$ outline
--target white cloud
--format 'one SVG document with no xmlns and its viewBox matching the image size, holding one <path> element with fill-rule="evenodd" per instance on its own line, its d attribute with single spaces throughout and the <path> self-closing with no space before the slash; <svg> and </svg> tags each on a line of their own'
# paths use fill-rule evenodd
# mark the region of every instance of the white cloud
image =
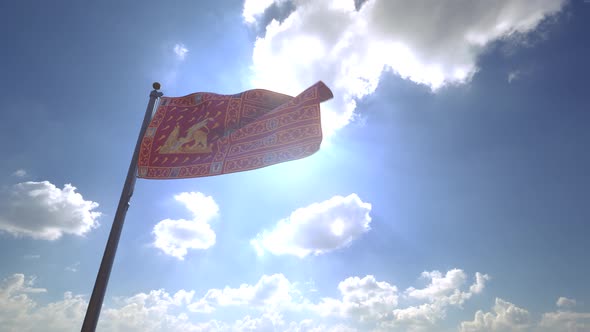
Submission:
<svg viewBox="0 0 590 332">
<path fill-rule="evenodd" d="M 463 271 L 458 269 L 454 269 L 447 272 L 445 276 L 442 276 L 441 272 L 437 271 L 427 272 L 423 272 L 421 276 L 423 278 L 432 280 L 426 288 L 418 289 L 411 287 L 406 290 L 407 296 L 418 299 L 427 299 L 432 301 L 443 296 L 448 296 L 463 285 L 466 281 L 467 277 Z"/>
<path fill-rule="evenodd" d="M 532 326 L 530 314 L 526 309 L 520 308 L 511 303 L 498 298 L 497 298 L 491 312 L 484 313 L 483 311 L 477 311 L 473 321 L 463 322 L 460 325 L 460 332 L 499 332 L 522 331 L 526 331 Z"/>
<path fill-rule="evenodd" d="M 522 73 L 518 70 L 513 71 L 509 72 L 508 77 L 508 82 L 511 83 L 515 80 L 520 78 L 521 74 Z"/>
<path fill-rule="evenodd" d="M 161 221 L 154 227 L 153 232 L 155 238 L 154 245 L 165 253 L 178 259 L 183 260 L 189 249 L 206 249 L 214 245 L 216 236 L 208 223 L 197 220 L 188 220 L 180 219 L 178 220 L 166 219 Z"/>
<path fill-rule="evenodd" d="M 455 305 L 461 305 L 465 300 L 470 298 L 474 294 L 478 294 L 482 292 L 485 287 L 486 283 L 490 278 L 488 275 L 477 272 L 475 276 L 475 282 L 469 288 L 468 292 L 459 291 L 467 281 L 467 276 L 464 271 L 457 269 L 448 270 L 444 277 L 440 271 L 423 272 L 421 277 L 431 281 L 426 287 L 421 289 L 410 287 L 405 291 L 405 295 L 409 298 L 422 300 L 426 300 L 432 303 L 443 301 Z M 411 311 L 416 312 L 413 308 Z"/>
<path fill-rule="evenodd" d="M 570 308 L 576 306 L 576 304 L 577 304 L 575 299 L 571 299 L 564 297 L 559 297 L 556 303 L 557 307 L 562 308 Z"/>
<path fill-rule="evenodd" d="M 461 308 L 465 301 L 471 298 L 473 294 L 479 293 L 485 288 L 485 281 L 489 279 L 487 275 L 476 273 L 475 283 L 468 287 L 469 291 L 464 290 L 467 286 L 467 276 L 461 269 L 453 269 L 444 274 L 436 271 L 422 273 L 422 277 L 428 279 L 429 283 L 424 289 L 409 287 L 401 296 L 396 286 L 383 281 L 378 281 L 372 276 L 367 276 L 363 278 L 354 277 L 348 278 L 340 283 L 338 287 L 342 298 L 323 298 L 318 304 L 307 304 L 308 308 L 322 316 L 334 316 L 364 323 L 363 330 L 374 328 L 378 331 L 439 331 L 441 327 L 440 322 L 444 320 L 448 307 Z"/>
<path fill-rule="evenodd" d="M 74 295 L 70 292 L 65 292 L 62 300 L 50 303 L 44 306 L 39 307 L 28 313 L 26 322 L 19 322 L 26 327 L 21 329 L 17 328 L 15 331 L 68 331 L 80 329 L 87 307 L 87 303 L 81 295 Z"/>
<path fill-rule="evenodd" d="M 209 223 L 219 214 L 219 207 L 211 196 L 206 196 L 199 192 L 185 192 L 174 196 L 175 199 L 183 204 L 193 215 L 193 220 L 177 219 L 179 220 L 168 219 L 162 220 L 155 225 L 153 229 L 154 241 L 154 246 L 160 249 L 165 253 L 178 259 L 183 260 L 189 249 L 206 249 L 214 245 L 216 240 L 216 236 Z"/>
<path fill-rule="evenodd" d="M 29 298 L 27 294 L 33 293 L 46 292 L 45 289 L 32 287 L 33 279 L 26 280 L 24 274 L 15 274 L 3 280 L 0 284 L 0 321 L 4 327 L 9 327 L 18 324 L 23 321 L 27 320 L 27 312 L 35 307 L 36 303 Z"/>
<path fill-rule="evenodd" d="M 203 220 L 201 221 L 210 222 L 214 218 L 218 216 L 219 212 L 219 207 L 211 196 L 206 196 L 202 193 L 198 192 L 184 192 L 174 196 L 174 199 L 184 204 L 187 209 L 193 214 L 194 219 Z"/>
<path fill-rule="evenodd" d="M 172 295 L 162 290 L 153 290 L 147 293 L 139 293 L 128 298 L 119 299 L 120 305 L 112 308 L 104 309 L 97 330 L 116 331 L 199 331 L 199 325 L 191 323 L 186 315 L 182 313 L 178 314 L 172 314 L 171 311 L 184 306 L 190 302 L 194 294 L 194 290 L 189 292 L 181 290 Z"/>
<path fill-rule="evenodd" d="M 175 44 L 173 50 L 176 55 L 178 59 L 183 60 L 185 59 L 186 55 L 189 51 L 184 44 Z"/>
<path fill-rule="evenodd" d="M 194 322 L 185 311 L 193 299 L 194 291 L 180 290 L 173 295 L 161 289 L 115 299 L 113 306 L 103 307 L 97 330 L 103 331 L 126 332 L 169 332 L 184 331 L 203 332 L 207 331 L 226 332 L 269 331 L 309 332 L 332 331 L 356 331 L 342 325 L 328 326 L 307 319 L 300 322 L 286 322 L 280 313 L 272 310 L 264 312 L 258 317 L 248 315 L 233 322 L 213 320 L 202 322 Z M 0 285 L 0 319 L 3 331 L 51 332 L 76 330 L 80 328 L 88 304 L 84 297 L 66 292 L 62 300 L 42 305 L 32 298 L 30 294 L 47 291 L 44 289 L 32 288 L 33 279 L 26 280 L 24 275 L 16 274 L 3 281 Z M 268 285 L 276 284 L 274 281 L 284 278 L 281 274 L 274 276 L 263 276 L 256 286 L 256 290 L 243 305 L 245 309 L 257 300 L 270 300 L 267 295 Z M 279 299 L 274 299 L 266 304 L 271 307 L 275 305 Z"/>
<path fill-rule="evenodd" d="M 270 6 L 276 1 L 274 0 L 245 0 L 244 3 L 243 10 L 242 14 L 244 19 L 247 23 L 256 23 L 256 16 L 260 15 Z"/>
<path fill-rule="evenodd" d="M 243 284 L 236 288 L 225 287 L 224 289 L 210 289 L 202 298 L 188 306 L 189 310 L 196 312 L 212 312 L 218 307 L 243 305 L 241 306 L 258 307 L 264 306 L 277 307 L 283 305 L 289 305 L 292 299 L 293 286 L 285 276 L 281 274 L 276 274 L 272 275 L 263 275 L 259 281 L 254 285 Z"/>
<path fill-rule="evenodd" d="M 283 21 L 272 20 L 266 27 L 265 35 L 257 39 L 253 52 L 252 85 L 294 95 L 318 80 L 322 80 L 334 91 L 335 99 L 323 105 L 322 125 L 327 136 L 344 126 L 353 118 L 353 112 L 356 106 L 355 100 L 374 92 L 384 71 L 391 71 L 404 78 L 437 89 L 444 85 L 468 82 L 477 70 L 477 58 L 491 42 L 519 33 L 526 33 L 534 30 L 542 19 L 560 11 L 566 0 L 506 0 L 475 2 L 467 0 L 456 0 L 448 2 L 421 0 L 414 1 L 396 0 L 367 0 L 357 12 L 353 0 L 334 0 L 328 1 L 294 0 L 295 10 Z M 255 22 L 272 1 L 245 1 L 243 15 L 246 22 Z"/>
<path fill-rule="evenodd" d="M 460 303 L 451 299 L 456 292 L 467 293 L 465 282 L 457 282 L 462 270 L 451 270 L 444 274 L 432 272 L 425 274 L 431 280 L 424 289 L 432 289 L 421 299 L 427 303 L 410 306 L 403 305 L 405 300 L 417 300 L 408 295 L 414 287 L 406 288 L 406 299 L 399 295 L 396 286 L 384 281 L 378 281 L 372 276 L 348 278 L 339 283 L 340 298 L 323 298 L 317 303 L 313 303 L 295 289 L 295 283 L 290 281 L 282 274 L 264 275 L 253 285 L 243 284 L 235 288 L 211 289 L 198 299 L 194 291 L 181 289 L 172 294 L 162 289 L 143 292 L 127 297 L 118 297 L 103 307 L 97 330 L 136 332 L 205 331 L 235 332 L 256 331 L 321 332 L 385 331 L 392 332 L 428 331 L 433 332 L 445 331 L 454 324 L 444 313 L 451 304 L 460 309 Z M 22 274 L 15 274 L 0 282 L 0 320 L 3 330 L 10 331 L 46 332 L 79 330 L 88 303 L 86 297 L 65 292 L 62 299 L 45 304 L 35 301 L 36 294 L 48 291 L 34 286 L 35 279 L 26 277 Z M 563 311 L 543 313 L 539 322 L 533 322 L 529 311 L 497 298 L 492 312 L 477 311 L 473 321 L 463 322 L 456 327 L 461 332 L 526 332 L 586 331 L 590 320 L 590 313 Z M 194 305 L 201 303 L 223 312 L 224 320 L 210 319 L 203 315 L 192 314 Z M 226 319 L 241 313 L 243 318 L 228 320 Z M 301 320 L 290 321 L 285 317 L 297 317 Z M 433 286 L 442 284 L 455 286 Z M 226 317 L 225 312 L 233 312 Z M 446 291 L 454 287 L 455 291 Z"/>
<path fill-rule="evenodd" d="M 23 274 L 16 274 L 4 280 L 0 286 L 0 320 L 3 330 L 9 331 L 50 332 L 79 330 L 88 304 L 86 300 L 81 296 L 66 292 L 61 300 L 42 305 L 34 300 L 30 295 L 47 290 L 39 288 L 32 288 L 33 279 L 26 280 Z M 186 314 L 171 314 L 172 309 L 184 307 L 190 302 L 194 293 L 181 290 L 172 296 L 163 290 L 154 290 L 147 293 L 140 293 L 130 297 L 119 299 L 117 306 L 103 308 L 97 330 L 104 331 L 171 331 L 217 331 L 215 321 L 194 324 L 188 321 Z"/>
<path fill-rule="evenodd" d="M 540 321 L 534 322 L 529 311 L 504 300 L 497 298 L 494 306 L 490 312 L 477 311 L 473 321 L 462 322 L 460 326 L 460 332 L 504 332 L 537 331 L 549 332 L 562 331 L 575 332 L 590 331 L 590 313 L 566 311 L 560 311 L 543 313 Z M 564 297 L 560 297 L 557 304 L 559 307 L 575 305 L 575 301 Z"/>
<path fill-rule="evenodd" d="M 3 297 L 6 296 L 10 296 L 17 293 L 41 293 L 46 292 L 46 289 L 40 288 L 36 288 L 32 287 L 35 282 L 36 277 L 30 277 L 27 280 L 23 274 L 14 274 L 7 278 L 3 279 L 0 285 L 0 293 Z"/>
<path fill-rule="evenodd" d="M 277 327 L 280 327 L 285 325 L 282 315 L 274 312 L 263 313 L 265 314 L 258 318 L 247 316 L 235 322 L 234 326 L 234 330 L 239 331 L 277 331 Z"/>
<path fill-rule="evenodd" d="M 551 332 L 557 331 L 578 332 L 585 332 L 590 331 L 590 313 L 586 313 L 566 311 L 558 311 L 543 314 L 539 327 L 544 331 Z"/>
<path fill-rule="evenodd" d="M 346 197 L 335 196 L 328 200 L 295 210 L 288 218 L 280 220 L 272 230 L 260 233 L 250 242 L 260 255 L 267 251 L 276 255 L 295 255 L 302 258 L 310 254 L 320 255 L 346 246 L 364 233 L 369 231 L 371 204 L 363 201 L 354 193 Z"/>
<path fill-rule="evenodd" d="M 65 267 L 65 270 L 70 272 L 74 272 L 74 273 L 78 271 L 79 270 L 80 262 L 77 262 L 73 264 Z"/>
<path fill-rule="evenodd" d="M 478 294 L 482 292 L 485 286 L 486 282 L 490 280 L 490 276 L 486 274 L 484 274 L 477 272 L 476 275 L 476 282 L 472 285 L 470 287 L 470 292 L 476 294 Z"/>
<path fill-rule="evenodd" d="M 16 184 L 0 193 L 0 230 L 7 232 L 15 236 L 27 236 L 35 239 L 52 240 L 58 239 L 64 234 L 72 234 L 82 236 L 99 225 L 97 220 L 101 213 L 92 210 L 98 208 L 98 203 L 84 199 L 82 195 L 76 192 L 76 188 L 67 183 L 62 190 L 46 180 L 42 182 L 25 182 Z"/>
<path fill-rule="evenodd" d="M 324 298 L 318 305 L 313 306 L 316 311 L 323 315 L 335 315 L 343 317 L 352 317 L 357 318 L 363 321 L 384 319 L 398 304 L 398 298 L 397 287 L 386 282 L 376 280 L 371 274 L 363 278 L 355 277 L 350 277 L 339 283 L 338 288 L 341 295 L 341 299 Z"/>
<path fill-rule="evenodd" d="M 408 331 L 431 330 L 436 330 L 437 324 L 446 317 L 447 308 L 451 306 L 456 307 L 460 307 L 475 294 L 481 293 L 485 287 L 486 281 L 490 279 L 488 275 L 477 272 L 475 276 L 475 282 L 469 287 L 469 291 L 463 291 L 468 278 L 464 271 L 459 269 L 451 269 L 443 275 L 440 271 L 423 272 L 421 277 L 430 281 L 425 288 L 419 289 L 412 287 L 407 288 L 405 292 L 405 299 L 410 301 L 415 300 L 427 301 L 427 302 L 393 310 L 393 318 L 388 321 L 384 321 L 379 326 L 386 330 L 397 329 Z"/>
<path fill-rule="evenodd" d="M 23 169 L 19 169 L 15 171 L 12 175 L 16 177 L 23 177 L 27 175 L 27 172 Z"/>
</svg>

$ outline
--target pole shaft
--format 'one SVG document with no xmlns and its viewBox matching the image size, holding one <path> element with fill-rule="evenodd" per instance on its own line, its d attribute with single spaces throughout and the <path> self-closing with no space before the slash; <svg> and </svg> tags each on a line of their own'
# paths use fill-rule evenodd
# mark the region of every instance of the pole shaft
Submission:
<svg viewBox="0 0 590 332">
<path fill-rule="evenodd" d="M 128 207 L 134 189 L 137 170 L 137 165 L 141 141 L 152 117 L 153 109 L 157 98 L 163 95 L 160 91 L 154 90 L 150 94 L 150 98 L 146 110 L 145 116 L 140 131 L 124 185 L 108 239 L 89 303 L 81 331 L 84 332 L 94 332 L 96 328 L 110 275 Z"/>
</svg>

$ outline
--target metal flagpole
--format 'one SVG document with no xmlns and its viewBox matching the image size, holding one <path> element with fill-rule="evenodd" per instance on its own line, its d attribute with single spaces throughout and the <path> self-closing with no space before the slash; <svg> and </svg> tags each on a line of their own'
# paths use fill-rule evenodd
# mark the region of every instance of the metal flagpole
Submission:
<svg viewBox="0 0 590 332">
<path fill-rule="evenodd" d="M 151 119 L 156 100 L 164 94 L 158 91 L 160 88 L 160 84 L 156 82 L 153 85 L 154 90 L 151 91 L 150 96 L 142 126 L 140 131 L 124 185 L 106 246 L 90 300 L 82 327 L 81 332 L 94 332 L 97 325 L 110 274 L 128 207 L 133 192 L 136 179 L 137 167 L 139 153 L 141 141 Z"/>
</svg>

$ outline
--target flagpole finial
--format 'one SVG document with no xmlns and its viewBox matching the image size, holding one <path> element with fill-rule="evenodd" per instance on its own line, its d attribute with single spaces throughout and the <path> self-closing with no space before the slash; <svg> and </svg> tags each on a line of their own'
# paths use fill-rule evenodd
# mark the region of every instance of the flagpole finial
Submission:
<svg viewBox="0 0 590 332">
<path fill-rule="evenodd" d="M 154 89 L 155 90 L 159 90 L 161 87 L 160 83 L 158 82 L 154 82 L 152 85 L 152 86 Z"/>
</svg>

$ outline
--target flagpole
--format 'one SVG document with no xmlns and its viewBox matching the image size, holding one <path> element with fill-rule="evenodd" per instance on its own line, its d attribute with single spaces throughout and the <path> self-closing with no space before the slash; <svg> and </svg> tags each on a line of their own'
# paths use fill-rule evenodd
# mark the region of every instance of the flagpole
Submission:
<svg viewBox="0 0 590 332">
<path fill-rule="evenodd" d="M 108 239 L 89 303 L 81 330 L 83 332 L 94 332 L 96 328 L 114 260 L 124 221 L 129 204 L 135 185 L 138 159 L 141 141 L 148 126 L 151 120 L 153 111 L 157 98 L 161 97 L 163 93 L 158 91 L 160 88 L 160 84 L 156 82 L 152 85 L 154 89 L 150 93 L 149 100 L 141 129 L 140 130 L 125 182 Z"/>
</svg>

